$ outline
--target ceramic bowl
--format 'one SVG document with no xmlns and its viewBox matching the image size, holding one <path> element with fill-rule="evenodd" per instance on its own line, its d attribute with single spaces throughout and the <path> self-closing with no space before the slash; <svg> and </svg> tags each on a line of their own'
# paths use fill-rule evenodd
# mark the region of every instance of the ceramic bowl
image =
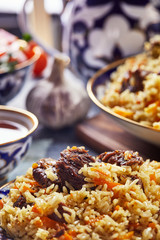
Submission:
<svg viewBox="0 0 160 240">
<path fill-rule="evenodd" d="M 119 65 L 124 63 L 125 59 L 111 63 L 100 70 L 88 81 L 87 88 L 88 93 L 92 101 L 102 110 L 112 119 L 127 131 L 136 136 L 146 141 L 154 144 L 158 146 L 160 146 L 160 130 L 155 129 L 152 127 L 145 126 L 139 123 L 121 116 L 115 113 L 109 108 L 108 107 L 103 105 L 99 100 L 97 96 L 98 94 L 98 88 L 103 85 L 106 84 L 106 81 L 110 81 L 110 75 Z"/>
<path fill-rule="evenodd" d="M 159 1 L 141 0 L 142 1 L 128 0 L 117 1 L 105 0 L 83 0 L 81 1 L 67 1 L 69 5 L 67 3 L 66 10 L 62 13 L 63 33 L 63 49 L 67 52 L 71 59 L 72 66 L 80 75 L 82 79 L 88 79 L 98 70 L 108 64 L 116 60 L 141 52 L 143 48 L 143 42 L 160 31 L 160 20 Z M 70 8 L 70 4 L 74 4 L 71 12 Z M 67 17 L 69 21 L 65 21 Z"/>
<path fill-rule="evenodd" d="M 38 59 L 40 55 L 40 51 L 39 47 L 36 47 L 32 50 L 34 51 L 34 55 L 29 59 L 23 62 L 16 65 L 14 70 L 10 72 L 0 72 L 0 104 L 5 104 L 10 100 L 17 95 L 17 93 L 21 90 L 24 83 L 25 82 L 28 71 L 33 63 Z M 20 40 L 19 41 L 20 47 L 22 43 L 23 44 L 24 41 Z"/>
<path fill-rule="evenodd" d="M 33 133 L 36 129 L 38 125 L 38 121 L 35 115 L 25 110 L 20 109 L 7 106 L 4 106 L 0 105 L 0 182 L 4 181 L 5 178 L 7 178 L 8 173 L 14 169 L 27 152 L 30 146 L 32 139 L 32 135 Z"/>
</svg>

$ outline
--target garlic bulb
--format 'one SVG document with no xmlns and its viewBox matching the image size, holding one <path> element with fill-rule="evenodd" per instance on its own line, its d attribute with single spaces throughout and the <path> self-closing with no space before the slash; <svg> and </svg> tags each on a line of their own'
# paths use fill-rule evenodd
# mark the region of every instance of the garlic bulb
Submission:
<svg viewBox="0 0 160 240">
<path fill-rule="evenodd" d="M 90 106 L 90 101 L 85 89 L 81 82 L 67 69 L 63 69 L 69 64 L 70 59 L 65 55 L 59 54 L 55 56 L 52 71 L 50 77 L 39 82 L 37 84 L 29 93 L 27 97 L 26 104 L 27 109 L 36 115 L 41 123 L 49 127 L 56 129 L 71 125 L 77 121 L 84 118 L 87 113 Z"/>
</svg>

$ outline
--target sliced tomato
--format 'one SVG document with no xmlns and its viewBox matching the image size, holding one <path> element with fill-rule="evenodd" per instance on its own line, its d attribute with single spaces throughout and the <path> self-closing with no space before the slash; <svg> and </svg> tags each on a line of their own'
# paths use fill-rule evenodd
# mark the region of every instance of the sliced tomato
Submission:
<svg viewBox="0 0 160 240">
<path fill-rule="evenodd" d="M 46 67 L 47 65 L 48 59 L 47 55 L 41 47 L 40 50 L 41 48 L 41 53 L 39 58 L 35 63 L 33 67 L 33 73 L 34 77 L 39 77 L 41 76 L 43 71 Z M 37 46 L 38 46 L 37 43 L 32 40 L 28 42 L 28 47 L 24 49 L 23 50 L 24 53 L 29 60 L 32 56 L 33 58 L 34 52 L 34 47 Z"/>
<path fill-rule="evenodd" d="M 48 60 L 47 54 L 41 49 L 41 54 L 37 61 L 35 63 L 33 67 L 33 74 L 35 77 L 39 77 L 41 76 L 44 69 L 46 68 Z"/>
<path fill-rule="evenodd" d="M 33 48 L 38 45 L 33 41 L 31 40 L 32 41 L 28 42 L 28 44 L 27 48 L 23 49 L 22 50 L 28 59 L 32 58 L 34 56 L 34 52 Z"/>
</svg>

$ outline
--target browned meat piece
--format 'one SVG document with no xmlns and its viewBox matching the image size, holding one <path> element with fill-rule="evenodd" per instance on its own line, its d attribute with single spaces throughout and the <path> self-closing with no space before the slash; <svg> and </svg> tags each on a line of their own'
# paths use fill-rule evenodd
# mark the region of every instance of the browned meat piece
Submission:
<svg viewBox="0 0 160 240">
<path fill-rule="evenodd" d="M 33 177 L 39 184 L 41 186 L 44 188 L 45 188 L 51 185 L 52 183 L 53 182 L 49 179 L 48 179 L 44 169 L 43 169 L 39 167 L 34 169 L 33 170 Z"/>
<path fill-rule="evenodd" d="M 57 222 L 62 223 L 66 223 L 66 222 L 63 216 L 63 213 L 67 213 L 67 214 L 71 215 L 70 212 L 67 211 L 63 209 L 63 206 L 67 206 L 63 203 L 60 203 L 57 210 L 58 210 L 58 211 L 61 215 L 63 217 L 59 218 L 55 213 L 53 213 L 49 215 L 48 216 L 48 217 Z"/>
<path fill-rule="evenodd" d="M 24 196 L 20 195 L 18 199 L 17 200 L 13 205 L 14 208 L 17 207 L 21 209 L 24 207 L 26 208 L 27 206 L 26 200 Z"/>
<path fill-rule="evenodd" d="M 66 181 L 72 185 L 74 189 L 80 189 L 84 183 L 84 179 L 83 175 L 77 173 L 86 163 L 87 165 L 91 162 L 95 162 L 95 159 L 87 153 L 89 152 L 85 150 L 86 149 L 73 147 L 73 148 L 69 149 L 65 149 L 61 154 L 61 158 L 57 161 L 50 158 L 42 159 L 41 160 L 37 162 L 38 166 L 38 167 L 33 169 L 33 176 L 35 180 L 36 181 L 44 188 L 48 187 L 49 186 L 54 183 L 58 184 L 61 190 L 63 186 L 65 186 Z M 49 179 L 48 179 L 44 169 L 49 168 L 47 167 L 52 167 L 54 173 L 56 173 L 59 179 L 53 182 Z"/>
<path fill-rule="evenodd" d="M 144 190 L 143 182 L 142 182 L 141 178 L 136 175 L 134 175 L 130 177 L 133 182 L 134 180 L 138 179 L 138 182 L 135 184 L 142 186 L 140 187 Z"/>
<path fill-rule="evenodd" d="M 54 237 L 57 238 L 62 237 L 60 236 L 64 235 L 65 231 L 64 229 L 60 229 L 62 230 L 58 231 Z"/>
<path fill-rule="evenodd" d="M 126 74 L 126 75 L 123 80 L 122 86 L 120 92 L 122 92 L 126 90 L 127 89 L 131 90 L 130 91 L 130 92 L 134 92 L 143 91 L 143 81 L 146 76 L 150 73 L 151 73 L 151 72 L 138 69 L 136 71 L 132 72 L 133 71 L 128 71 Z"/>
<path fill-rule="evenodd" d="M 120 150 L 116 150 L 112 152 L 107 152 L 100 154 L 97 158 L 97 160 L 112 164 L 115 164 L 119 166 L 131 166 L 136 164 L 141 165 L 142 165 L 144 161 L 143 158 L 138 155 L 137 155 L 132 151 L 128 152 L 130 153 L 128 159 L 126 159 L 124 153 L 126 152 L 121 150 Z"/>
<path fill-rule="evenodd" d="M 56 160 L 51 158 L 44 158 L 40 159 L 37 163 L 38 164 L 40 168 L 47 169 L 47 168 L 52 166 L 53 168 L 55 166 L 56 162 Z"/>
<path fill-rule="evenodd" d="M 61 183 L 62 186 L 64 186 L 66 181 L 75 189 L 77 190 L 81 189 L 82 185 L 85 183 L 84 178 L 85 177 L 81 174 L 78 174 L 78 172 L 84 165 L 85 164 L 89 165 L 90 162 L 95 162 L 95 159 L 87 153 L 89 152 L 82 148 L 70 148 L 72 149 L 67 149 L 62 152 L 61 153 L 61 157 L 57 163 L 56 164 L 57 174 Z"/>
<path fill-rule="evenodd" d="M 49 178 L 48 180 L 46 173 L 45 174 L 45 169 L 47 169 L 49 167 L 53 167 L 53 171 L 55 172 L 55 166 L 56 160 L 49 158 L 44 158 L 42 159 L 37 162 L 38 166 L 37 168 L 33 169 L 33 176 L 35 180 L 36 181 L 40 184 L 39 185 L 43 187 L 44 188 L 48 187 L 49 186 L 53 183 Z"/>
</svg>

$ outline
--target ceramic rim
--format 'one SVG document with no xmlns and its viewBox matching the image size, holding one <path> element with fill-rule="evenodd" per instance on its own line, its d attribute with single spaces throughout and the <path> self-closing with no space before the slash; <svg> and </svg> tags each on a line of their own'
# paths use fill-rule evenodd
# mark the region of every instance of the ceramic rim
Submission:
<svg viewBox="0 0 160 240">
<path fill-rule="evenodd" d="M 1 110 L 5 111 L 17 113 L 24 116 L 25 117 L 26 117 L 31 121 L 33 126 L 31 128 L 23 137 L 18 138 L 15 140 L 14 140 L 0 144 L 0 146 L 3 146 L 8 144 L 13 143 L 16 141 L 18 141 L 22 139 L 23 139 L 31 134 L 35 131 L 38 126 L 38 120 L 36 116 L 32 113 L 26 110 L 18 108 L 8 106 L 0 105 L 0 112 Z"/>
</svg>

